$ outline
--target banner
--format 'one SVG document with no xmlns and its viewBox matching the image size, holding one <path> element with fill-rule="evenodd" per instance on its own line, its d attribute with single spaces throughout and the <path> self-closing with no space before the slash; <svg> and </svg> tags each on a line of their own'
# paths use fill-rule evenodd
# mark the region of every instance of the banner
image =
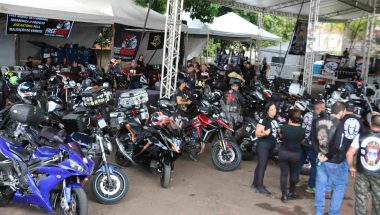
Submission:
<svg viewBox="0 0 380 215">
<path fill-rule="evenodd" d="M 34 34 L 44 36 L 48 36 L 64 38 L 68 38 L 74 23 L 73 21 L 61 20 L 42 18 L 37 17 L 23 16 L 8 14 L 7 17 L 7 25 L 6 30 L 7 34 Z"/>
<path fill-rule="evenodd" d="M 326 54 L 325 59 L 324 68 L 324 72 L 328 74 L 326 75 L 335 75 L 335 73 L 338 69 L 340 65 L 342 58 L 342 56 L 337 56 Z"/>
<path fill-rule="evenodd" d="M 123 61 L 129 61 L 134 59 L 139 47 L 141 35 L 143 33 L 139 32 L 136 32 L 128 30 L 125 30 L 125 26 L 119 24 L 115 24 L 115 28 L 114 47 L 114 57 L 118 57 L 119 58 Z"/>
<path fill-rule="evenodd" d="M 164 40 L 164 33 L 150 33 L 149 37 L 148 46 L 147 50 L 154 50 L 161 49 L 163 48 Z"/>
<path fill-rule="evenodd" d="M 364 69 L 364 58 L 360 56 L 356 56 L 355 63 L 355 68 L 357 72 L 361 73 Z M 373 68 L 374 58 L 371 57 L 370 59 L 369 68 L 368 74 L 373 74 L 374 72 Z M 376 59 L 375 64 L 376 62 L 375 69 L 375 73 L 377 74 L 378 67 L 377 64 L 378 63 Z"/>
<path fill-rule="evenodd" d="M 307 36 L 307 31 L 308 23 L 304 21 L 298 21 L 296 24 L 296 29 L 293 38 L 291 42 L 291 46 L 289 52 L 289 54 L 296 55 L 305 55 L 306 50 Z"/>
</svg>

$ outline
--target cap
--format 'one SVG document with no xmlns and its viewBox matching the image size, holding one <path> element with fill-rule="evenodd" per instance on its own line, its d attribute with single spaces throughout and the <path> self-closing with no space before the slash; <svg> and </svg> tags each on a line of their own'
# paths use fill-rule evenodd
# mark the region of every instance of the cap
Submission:
<svg viewBox="0 0 380 215">
<path fill-rule="evenodd" d="M 243 64 L 250 64 L 250 62 L 248 61 L 244 61 Z"/>
</svg>

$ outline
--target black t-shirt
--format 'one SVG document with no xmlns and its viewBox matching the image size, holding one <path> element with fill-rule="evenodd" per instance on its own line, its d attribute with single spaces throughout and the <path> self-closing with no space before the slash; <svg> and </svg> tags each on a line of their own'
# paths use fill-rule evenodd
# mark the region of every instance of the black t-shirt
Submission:
<svg viewBox="0 0 380 215">
<path fill-rule="evenodd" d="M 305 137 L 305 129 L 300 126 L 295 126 L 286 124 L 281 127 L 281 133 L 283 137 L 283 141 L 281 145 L 281 150 L 285 150 L 291 152 L 301 152 L 301 142 Z"/>
<path fill-rule="evenodd" d="M 140 67 L 135 67 L 137 68 L 132 68 L 131 67 L 130 72 L 132 71 L 135 71 L 135 74 L 141 74 L 142 72 Z M 137 76 L 133 75 L 135 76 L 131 76 L 131 82 L 140 82 L 140 80 L 141 76 Z"/>
<path fill-rule="evenodd" d="M 347 114 L 341 121 L 337 127 L 334 142 L 330 145 L 329 146 L 329 151 L 330 157 L 329 162 L 336 163 L 340 163 L 346 158 L 346 154 L 352 143 L 354 138 L 360 133 L 363 131 L 363 123 L 362 119 L 357 116 L 353 114 Z"/>
<path fill-rule="evenodd" d="M 259 141 L 268 142 L 272 142 L 272 143 L 276 142 L 277 134 L 277 133 L 279 126 L 276 120 L 277 119 L 271 119 L 267 117 L 264 117 L 260 119 L 258 123 L 259 124 L 263 125 L 265 127 L 264 130 L 271 129 L 271 131 L 269 135 L 264 137 L 262 137 L 258 139 Z"/>
<path fill-rule="evenodd" d="M 243 74 L 245 81 L 249 81 L 248 82 L 254 78 L 255 76 L 255 70 L 254 66 L 250 66 L 252 67 L 249 69 L 244 68 L 243 73 Z"/>
<path fill-rule="evenodd" d="M 187 99 L 187 96 L 185 90 L 181 91 L 182 90 L 177 89 L 174 95 L 174 101 L 177 105 L 177 107 L 181 110 L 186 111 L 187 107 L 187 105 L 178 105 L 177 102 L 177 97 L 180 97 L 185 100 Z"/>
</svg>

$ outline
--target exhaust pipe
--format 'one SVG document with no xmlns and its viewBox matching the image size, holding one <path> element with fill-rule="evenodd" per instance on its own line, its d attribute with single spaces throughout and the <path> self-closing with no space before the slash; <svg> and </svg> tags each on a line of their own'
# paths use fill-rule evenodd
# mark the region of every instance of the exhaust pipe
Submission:
<svg viewBox="0 0 380 215">
<path fill-rule="evenodd" d="M 123 155 L 132 163 L 135 165 L 137 165 L 133 160 L 127 153 L 124 148 L 123 144 L 121 142 L 117 136 L 115 139 L 116 141 L 116 145 L 117 143 L 118 148 Z"/>
</svg>

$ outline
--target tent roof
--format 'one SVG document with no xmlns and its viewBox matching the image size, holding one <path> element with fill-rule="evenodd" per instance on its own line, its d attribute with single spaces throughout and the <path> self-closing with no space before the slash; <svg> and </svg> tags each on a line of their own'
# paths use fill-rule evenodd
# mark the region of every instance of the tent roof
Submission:
<svg viewBox="0 0 380 215">
<path fill-rule="evenodd" d="M 27 16 L 41 17 L 45 18 L 56 19 L 62 19 L 69 20 L 92 23 L 110 24 L 113 23 L 113 17 L 107 15 L 95 9 L 93 9 L 85 5 L 83 1 L 75 0 L 67 0 L 63 1 L 53 0 L 45 1 L 47 0 L 0 0 L 0 13 L 13 14 Z"/>
<path fill-rule="evenodd" d="M 219 4 L 230 7 L 247 10 L 261 12 L 290 17 L 297 17 L 301 7 L 303 1 L 305 2 L 302 8 L 300 15 L 300 19 L 308 19 L 309 12 L 310 6 L 310 1 L 306 0 L 267 0 L 263 1 L 259 0 L 207 0 L 210 2 Z M 369 0 L 320 0 L 319 20 L 328 22 L 331 21 L 343 21 L 359 18 L 365 16 L 369 13 L 373 11 L 373 8 L 368 4 Z M 375 6 L 377 7 L 376 12 L 380 11 L 380 2 Z"/>
<path fill-rule="evenodd" d="M 215 18 L 213 23 L 209 24 L 205 24 L 196 19 L 192 20 L 187 12 L 183 15 L 183 19 L 188 21 L 188 30 L 189 34 L 207 35 L 208 34 L 215 37 L 234 38 L 238 39 L 240 38 L 249 39 L 253 38 L 254 39 L 260 38 L 259 35 L 259 30 L 257 26 L 251 23 L 243 18 L 232 12 Z M 267 40 L 277 41 L 281 40 L 281 38 L 269 32 L 262 30 L 262 39 Z"/>
<path fill-rule="evenodd" d="M 61 19 L 77 21 L 90 23 L 109 24 L 118 23 L 139 28 L 143 28 L 148 8 L 145 8 L 136 4 L 133 0 L 66 0 L 62 1 L 56 0 L 0 0 L 0 13 L 14 14 L 18 15 L 31 16 L 55 19 Z M 165 30 L 166 16 L 151 9 L 150 12 L 146 27 L 150 29 L 161 30 Z M 187 30 L 183 24 L 183 30 Z"/>
</svg>

